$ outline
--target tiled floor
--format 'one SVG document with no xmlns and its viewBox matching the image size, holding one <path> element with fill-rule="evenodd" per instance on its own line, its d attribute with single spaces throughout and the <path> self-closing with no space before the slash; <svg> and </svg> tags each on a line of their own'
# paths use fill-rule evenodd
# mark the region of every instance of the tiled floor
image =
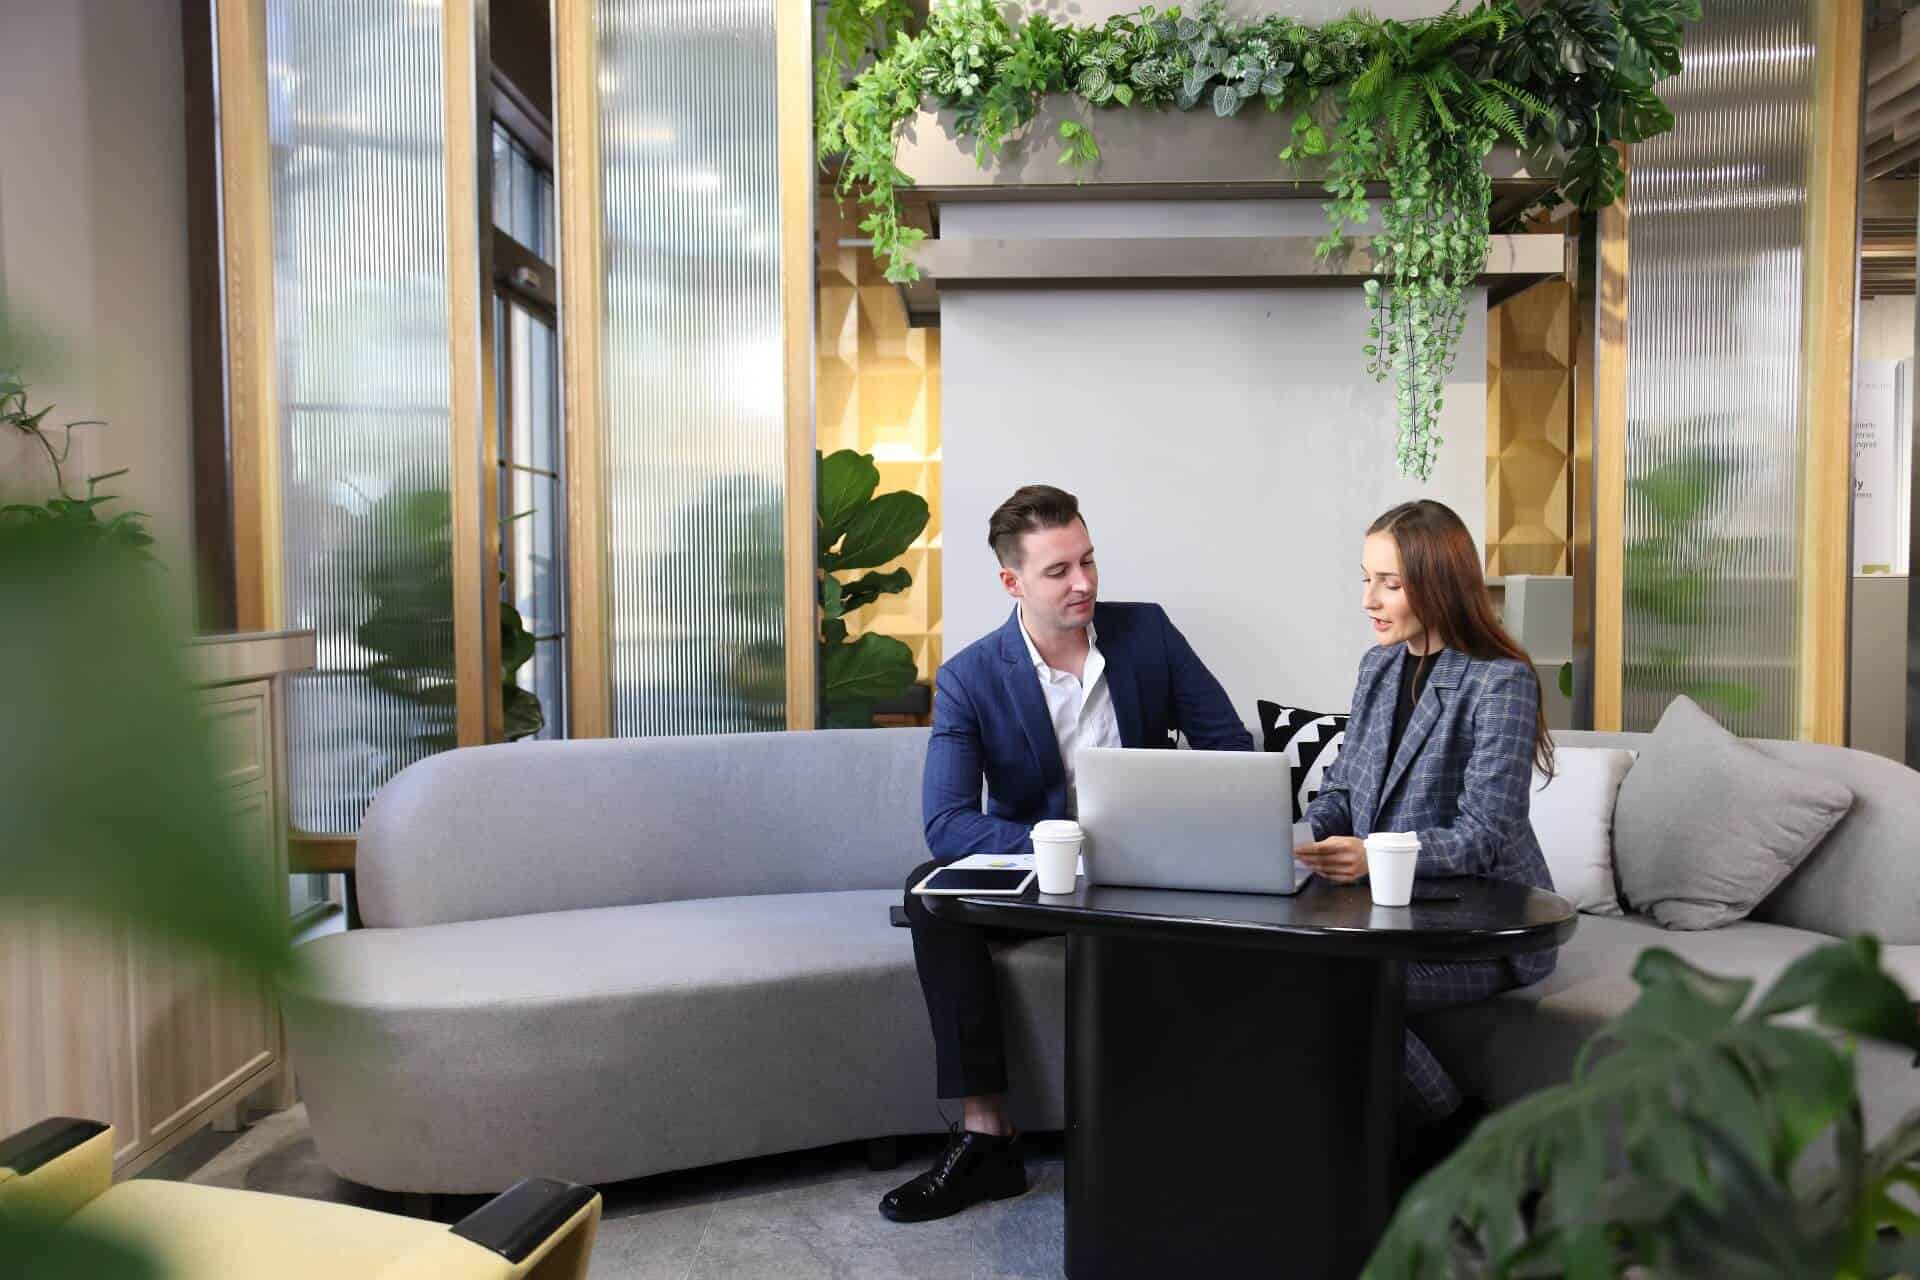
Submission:
<svg viewBox="0 0 1920 1280">
<path fill-rule="evenodd" d="M 597 1280 L 706 1280 L 710 1278 L 981 1280 L 1004 1277 L 1053 1277 L 1061 1275 L 1063 1165 L 1056 1135 L 1029 1137 L 1030 1190 L 1024 1197 L 976 1208 L 940 1222 L 903 1226 L 882 1220 L 874 1207 L 883 1192 L 925 1166 L 939 1145 L 933 1138 L 902 1144 L 904 1162 L 897 1170 L 871 1172 L 859 1146 L 822 1149 L 669 1174 L 603 1187 L 604 1217 L 590 1273 Z M 395 1209 L 395 1197 L 335 1178 L 318 1160 L 301 1106 L 259 1121 L 236 1138 L 204 1135 L 155 1168 L 161 1176 Z M 478 1197 L 446 1200 L 441 1217 L 456 1217 L 480 1202 Z"/>
</svg>

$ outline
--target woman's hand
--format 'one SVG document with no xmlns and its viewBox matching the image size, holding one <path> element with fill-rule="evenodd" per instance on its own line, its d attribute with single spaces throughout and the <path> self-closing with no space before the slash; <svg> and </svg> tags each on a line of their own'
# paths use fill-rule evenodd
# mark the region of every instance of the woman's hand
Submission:
<svg viewBox="0 0 1920 1280">
<path fill-rule="evenodd" d="M 1299 846 L 1293 854 L 1316 874 L 1334 883 L 1343 884 L 1355 882 L 1369 872 L 1364 841 L 1354 836 L 1336 836 Z"/>
</svg>

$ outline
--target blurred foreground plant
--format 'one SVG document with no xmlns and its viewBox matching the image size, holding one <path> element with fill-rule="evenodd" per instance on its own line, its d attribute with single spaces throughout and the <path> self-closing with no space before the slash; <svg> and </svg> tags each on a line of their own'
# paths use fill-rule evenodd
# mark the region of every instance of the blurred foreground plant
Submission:
<svg viewBox="0 0 1920 1280">
<path fill-rule="evenodd" d="M 294 967 L 283 900 L 264 879 L 217 798 L 212 750 L 185 670 L 184 628 L 167 601 L 166 580 L 137 539 L 103 532 L 90 513 L 27 507 L 0 512 L 0 824 L 0 919 L 53 910 L 195 949 L 223 963 L 236 981 L 288 979 Z M 0 1211 L 0 1274 L 42 1277 L 144 1277 L 161 1273 L 125 1243 L 72 1227 Z"/>
<path fill-rule="evenodd" d="M 1364 1274 L 1370 1280 L 1392 1277 L 1613 1277 L 1634 1266 L 1646 1277 L 1864 1279 L 1920 1272 L 1920 1217 L 1894 1197 L 1920 1190 L 1920 1110 L 1909 1115 L 1875 1146 L 1867 1147 L 1850 1037 L 1861 1036 L 1920 1050 L 1920 1024 L 1907 994 L 1880 967 L 1877 941 L 1863 936 L 1802 955 L 1743 1013 L 1753 982 L 1707 974 L 1660 947 L 1642 952 L 1633 971 L 1642 995 L 1582 1048 L 1571 1082 L 1524 1097 L 1483 1122 L 1461 1149 L 1409 1191 Z M 1831 1165 L 1801 1161 L 1817 1141 Z"/>
</svg>

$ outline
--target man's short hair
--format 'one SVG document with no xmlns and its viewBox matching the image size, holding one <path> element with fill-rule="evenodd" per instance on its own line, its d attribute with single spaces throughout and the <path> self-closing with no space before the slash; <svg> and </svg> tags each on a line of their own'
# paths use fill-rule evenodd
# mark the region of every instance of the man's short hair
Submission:
<svg viewBox="0 0 1920 1280">
<path fill-rule="evenodd" d="M 1082 519 L 1077 498 L 1072 494 L 1049 485 L 1027 485 L 1017 490 L 996 509 L 990 517 L 988 541 L 999 563 L 1006 567 L 1018 567 L 1022 558 L 1021 539 L 1026 533 L 1065 526 Z"/>
</svg>

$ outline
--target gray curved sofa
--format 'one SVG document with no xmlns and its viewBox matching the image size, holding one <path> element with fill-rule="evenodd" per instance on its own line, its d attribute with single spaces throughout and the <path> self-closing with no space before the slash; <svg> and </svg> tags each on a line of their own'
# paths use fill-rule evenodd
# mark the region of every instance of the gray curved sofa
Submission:
<svg viewBox="0 0 1920 1280">
<path fill-rule="evenodd" d="M 919 798 L 927 729 L 510 744 L 452 751 L 409 767 L 379 792 L 360 834 L 356 866 L 364 929 L 323 938 L 303 949 L 313 975 L 285 1001 L 290 1045 L 320 1158 L 339 1175 L 401 1192 L 482 1193 L 507 1187 L 531 1170 L 588 1184 L 851 1140 L 938 1131 L 932 1044 L 907 932 L 888 924 L 908 872 L 926 857 Z M 1035 1129 L 1062 1127 L 1063 941 L 1043 939 L 998 947 L 1019 1120 Z"/>
<path fill-rule="evenodd" d="M 931 1042 L 906 932 L 887 923 L 907 871 L 925 857 L 918 793 L 928 731 L 905 729 L 495 746 L 450 752 L 410 767 L 380 792 L 361 833 L 358 860 L 364 929 L 311 944 L 312 980 L 287 998 L 289 1040 L 320 1157 L 339 1174 L 377 1187 L 408 1192 L 496 1192 L 529 1170 L 591 1184 L 847 1140 L 938 1131 Z M 1888 967 L 1920 993 L 1920 774 L 1865 753 L 1789 742 L 1760 742 L 1769 755 L 1842 780 L 1857 794 L 1852 812 L 1750 919 L 1709 932 L 1670 932 L 1646 919 L 1585 916 L 1550 978 L 1478 1006 L 1424 1017 L 1418 1025 L 1473 1090 L 1497 1104 L 1564 1078 L 1582 1041 L 1635 998 L 1630 965 L 1644 947 L 1661 944 L 1710 969 L 1768 980 L 1802 951 L 1860 929 L 1880 934 Z M 1056 938 L 999 946 L 1018 1121 L 1031 1130 L 1063 1125 L 1063 943 Z M 1920 1075 L 1907 1055 L 1869 1044 L 1858 1055 L 1869 1128 L 1877 1135 L 1920 1100 Z M 1641 746 L 1645 735 L 1560 732 L 1562 746 Z"/>
<path fill-rule="evenodd" d="M 1582 916 L 1573 940 L 1561 949 L 1556 971 L 1541 982 L 1478 1005 L 1427 1016 L 1418 1023 L 1436 1051 L 1477 1091 L 1496 1107 L 1567 1077 L 1579 1047 L 1598 1028 L 1631 1004 L 1639 992 L 1630 974 L 1634 959 L 1648 947 L 1661 946 L 1710 971 L 1752 978 L 1761 990 L 1798 956 L 1836 938 L 1871 931 L 1883 942 L 1882 963 L 1912 995 L 1920 995 L 1920 773 L 1882 757 L 1850 749 L 1799 742 L 1749 739 L 1747 744 L 1778 761 L 1843 782 L 1856 796 L 1846 816 L 1749 918 L 1704 932 L 1667 930 L 1645 916 Z M 1920 1074 L 1910 1053 L 1866 1042 L 1855 1057 L 1869 1140 L 1883 1135 L 1903 1114 L 1920 1106 Z M 1643 748 L 1649 734 L 1555 731 L 1558 746 Z"/>
</svg>

